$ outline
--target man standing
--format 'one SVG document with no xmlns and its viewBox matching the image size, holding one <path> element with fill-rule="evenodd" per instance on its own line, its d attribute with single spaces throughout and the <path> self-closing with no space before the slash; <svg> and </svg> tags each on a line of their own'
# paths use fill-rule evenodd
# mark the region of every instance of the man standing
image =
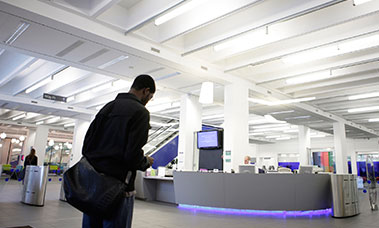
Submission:
<svg viewBox="0 0 379 228">
<path fill-rule="evenodd" d="M 137 169 L 144 171 L 153 164 L 154 159 L 148 156 L 144 156 L 142 148 L 146 143 L 148 138 L 149 122 L 149 113 L 145 106 L 155 93 L 155 83 L 152 77 L 148 75 L 139 75 L 134 81 L 128 93 L 121 93 L 117 95 L 116 99 L 105 105 L 99 112 L 87 131 L 84 141 L 83 148 L 83 154 L 94 167 L 99 172 L 116 178 L 127 183 L 127 189 L 124 198 L 115 214 L 109 220 L 84 214 L 82 228 L 88 228 L 107 227 L 111 228 L 131 227 L 134 201 L 134 183 Z"/>
</svg>

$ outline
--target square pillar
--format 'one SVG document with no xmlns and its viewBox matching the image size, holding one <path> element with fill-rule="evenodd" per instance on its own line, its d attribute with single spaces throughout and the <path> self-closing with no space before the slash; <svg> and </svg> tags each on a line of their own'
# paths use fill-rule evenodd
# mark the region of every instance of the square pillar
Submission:
<svg viewBox="0 0 379 228">
<path fill-rule="evenodd" d="M 340 122 L 335 122 L 334 124 L 333 122 L 334 142 L 335 157 L 336 169 L 336 173 L 339 174 L 347 174 L 348 172 L 347 159 L 347 142 L 346 137 L 345 124 Z"/>
<path fill-rule="evenodd" d="M 224 101 L 224 150 L 223 154 L 224 160 L 223 167 L 224 165 L 224 171 L 230 172 L 232 168 L 233 169 L 238 172 L 238 166 L 244 164 L 244 158 L 248 153 L 250 149 L 249 144 L 249 126 L 248 122 L 249 116 L 249 105 L 248 101 L 249 89 L 246 83 L 239 82 L 225 86 Z"/>
<path fill-rule="evenodd" d="M 195 132 L 202 130 L 202 107 L 198 100 L 198 97 L 188 94 L 184 94 L 181 98 L 179 129 L 178 155 L 178 170 L 190 171 L 194 170 L 194 153 L 196 149 L 195 134 Z"/>
<path fill-rule="evenodd" d="M 69 167 L 73 166 L 74 165 L 81 159 L 82 155 L 83 142 L 84 142 L 85 135 L 90 125 L 90 121 L 81 120 L 77 119 L 75 122 L 75 125 L 73 137 L 73 145 L 70 158 Z"/>
<path fill-rule="evenodd" d="M 298 145 L 299 159 L 300 165 L 308 165 L 310 164 L 309 157 L 310 157 L 309 150 L 311 147 L 311 141 L 310 132 L 310 128 L 302 125 L 298 126 L 298 128 L 299 132 L 298 133 Z"/>
</svg>

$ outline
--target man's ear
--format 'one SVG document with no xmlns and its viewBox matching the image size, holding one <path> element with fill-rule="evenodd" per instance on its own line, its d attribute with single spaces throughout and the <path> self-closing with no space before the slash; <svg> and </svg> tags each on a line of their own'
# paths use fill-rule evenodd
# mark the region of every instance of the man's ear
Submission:
<svg viewBox="0 0 379 228">
<path fill-rule="evenodd" d="M 150 88 L 144 88 L 143 91 L 144 96 L 145 95 L 149 93 L 150 92 Z"/>
</svg>

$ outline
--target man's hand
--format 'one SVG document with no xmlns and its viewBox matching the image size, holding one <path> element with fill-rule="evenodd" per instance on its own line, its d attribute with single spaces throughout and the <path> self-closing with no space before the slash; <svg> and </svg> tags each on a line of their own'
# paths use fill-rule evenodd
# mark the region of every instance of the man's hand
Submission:
<svg viewBox="0 0 379 228">
<path fill-rule="evenodd" d="M 151 156 L 146 156 L 147 160 L 148 161 L 150 166 L 152 166 L 152 165 L 154 162 L 154 158 L 150 157 Z"/>
</svg>

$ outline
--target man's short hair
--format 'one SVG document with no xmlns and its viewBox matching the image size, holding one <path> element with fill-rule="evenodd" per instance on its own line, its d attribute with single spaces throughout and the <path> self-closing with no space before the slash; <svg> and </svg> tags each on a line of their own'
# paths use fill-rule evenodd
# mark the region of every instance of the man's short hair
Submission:
<svg viewBox="0 0 379 228">
<path fill-rule="evenodd" d="M 134 80 L 133 84 L 132 84 L 131 88 L 133 88 L 137 90 L 146 89 L 144 88 L 149 88 L 151 93 L 155 93 L 156 88 L 155 87 L 155 83 L 153 78 L 149 75 L 142 74 L 142 75 L 137 76 Z"/>
</svg>

